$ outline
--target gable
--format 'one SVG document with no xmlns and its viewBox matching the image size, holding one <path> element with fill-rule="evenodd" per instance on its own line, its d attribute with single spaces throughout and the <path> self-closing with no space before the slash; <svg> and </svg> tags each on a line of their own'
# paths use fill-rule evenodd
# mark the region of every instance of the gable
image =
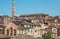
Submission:
<svg viewBox="0 0 60 39">
<path fill-rule="evenodd" d="M 13 27 L 14 28 L 18 28 L 14 23 L 10 22 L 6 27 L 7 28 Z"/>
</svg>

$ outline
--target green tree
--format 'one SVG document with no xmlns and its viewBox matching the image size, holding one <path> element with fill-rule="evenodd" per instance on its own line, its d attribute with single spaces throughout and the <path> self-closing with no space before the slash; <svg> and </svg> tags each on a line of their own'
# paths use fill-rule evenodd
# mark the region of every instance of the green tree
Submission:
<svg viewBox="0 0 60 39">
<path fill-rule="evenodd" d="M 52 39 L 51 34 L 49 32 L 44 35 L 44 39 Z"/>
<path fill-rule="evenodd" d="M 42 39 L 42 37 L 38 37 L 37 39 Z"/>
</svg>

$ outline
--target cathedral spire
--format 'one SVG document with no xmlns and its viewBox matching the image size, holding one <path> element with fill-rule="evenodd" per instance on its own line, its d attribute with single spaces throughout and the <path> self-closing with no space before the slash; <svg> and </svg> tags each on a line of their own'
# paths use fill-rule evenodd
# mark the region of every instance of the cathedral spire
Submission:
<svg viewBox="0 0 60 39">
<path fill-rule="evenodd" d="M 15 13 L 14 8 L 15 10 L 14 5 L 14 0 L 12 0 L 12 17 L 16 16 L 15 15 Z"/>
</svg>

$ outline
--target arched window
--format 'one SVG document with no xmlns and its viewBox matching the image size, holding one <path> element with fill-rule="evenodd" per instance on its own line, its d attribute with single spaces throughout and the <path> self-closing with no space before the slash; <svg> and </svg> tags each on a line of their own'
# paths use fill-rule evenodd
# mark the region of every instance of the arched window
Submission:
<svg viewBox="0 0 60 39">
<path fill-rule="evenodd" d="M 16 29 L 14 29 L 14 35 L 16 35 Z"/>
<path fill-rule="evenodd" d="M 10 28 L 11 32 L 10 34 L 12 37 L 13 33 L 13 28 Z"/>
<path fill-rule="evenodd" d="M 7 28 L 7 35 L 9 35 L 9 30 Z"/>
<path fill-rule="evenodd" d="M 3 32 L 2 28 L 1 30 L 0 28 L 0 34 L 4 33 Z"/>
</svg>

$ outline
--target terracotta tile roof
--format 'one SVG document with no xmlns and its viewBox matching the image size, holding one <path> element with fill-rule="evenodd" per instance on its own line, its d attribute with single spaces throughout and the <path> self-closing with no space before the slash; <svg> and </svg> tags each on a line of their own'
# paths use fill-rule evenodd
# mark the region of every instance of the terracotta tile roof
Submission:
<svg viewBox="0 0 60 39">
<path fill-rule="evenodd" d="M 34 28 L 30 27 L 19 26 L 18 29 L 21 30 L 25 30 L 32 29 Z"/>
<path fill-rule="evenodd" d="M 22 22 L 19 21 L 11 21 L 16 25 L 18 25 Z"/>
<path fill-rule="evenodd" d="M 47 21 L 54 21 L 56 19 L 50 18 L 52 19 L 48 19 Z"/>
<path fill-rule="evenodd" d="M 20 16 L 25 16 L 23 17 L 28 16 L 48 16 L 48 14 L 27 14 L 25 15 L 26 14 Z"/>
</svg>

